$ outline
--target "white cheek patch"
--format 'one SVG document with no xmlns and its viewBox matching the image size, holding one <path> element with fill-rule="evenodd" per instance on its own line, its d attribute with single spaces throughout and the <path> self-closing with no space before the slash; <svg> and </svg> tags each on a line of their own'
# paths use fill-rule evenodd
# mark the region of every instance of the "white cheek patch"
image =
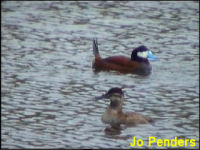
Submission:
<svg viewBox="0 0 200 150">
<path fill-rule="evenodd" d="M 148 51 L 143 51 L 145 52 L 139 52 L 138 51 L 137 56 L 143 58 L 147 58 L 148 54 Z"/>
<path fill-rule="evenodd" d="M 113 94 L 110 98 L 111 101 L 119 101 L 120 103 L 121 99 L 121 96 L 117 94 Z"/>
</svg>

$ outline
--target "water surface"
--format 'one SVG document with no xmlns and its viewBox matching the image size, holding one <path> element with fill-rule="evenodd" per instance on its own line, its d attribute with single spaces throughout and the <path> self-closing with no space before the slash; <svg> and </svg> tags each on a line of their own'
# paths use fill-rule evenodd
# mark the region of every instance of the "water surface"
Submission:
<svg viewBox="0 0 200 150">
<path fill-rule="evenodd" d="M 2 35 L 1 67 L 2 91 L 1 119 L 2 135 L 2 148 L 129 148 L 133 137 L 144 139 L 144 148 L 148 148 L 148 136 L 153 136 L 159 139 L 171 139 L 175 137 L 193 139 L 197 140 L 195 148 L 199 147 L 199 3 L 186 1 L 182 2 L 75 2 L 41 2 L 37 1 L 25 2 L 3 1 L 2 6 Z M 98 39 L 100 53 L 102 57 L 117 55 L 124 55 L 130 57 L 132 49 L 142 44 L 147 46 L 160 60 L 152 62 L 153 70 L 152 75 L 144 77 L 130 74 L 125 75 L 115 72 L 102 72 L 95 74 L 91 68 L 94 57 L 92 51 L 92 37 L 97 37 Z M 124 128 L 120 134 L 114 135 L 105 134 L 104 129 L 108 126 L 101 122 L 101 117 L 110 101 L 94 101 L 94 97 L 102 94 L 112 87 L 121 87 L 124 86 L 125 96 L 124 111 L 134 111 L 151 117 L 155 120 L 155 124 Z M 151 148 L 160 148 L 153 144 Z"/>
</svg>

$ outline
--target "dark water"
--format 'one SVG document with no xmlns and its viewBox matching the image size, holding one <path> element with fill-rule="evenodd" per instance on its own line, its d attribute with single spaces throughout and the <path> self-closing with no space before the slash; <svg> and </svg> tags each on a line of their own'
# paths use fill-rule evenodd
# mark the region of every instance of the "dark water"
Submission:
<svg viewBox="0 0 200 150">
<path fill-rule="evenodd" d="M 151 136 L 162 139 L 172 139 L 173 137 L 195 139 L 196 146 L 187 148 L 198 148 L 199 144 L 199 2 L 180 2 L 66 2 L 41 2 L 37 1 L 27 2 L 23 1 L 19 2 L 2 2 L 2 32 L 1 71 L 2 87 L 1 123 L 2 131 L 2 148 L 130 148 L 133 137 L 144 139 L 143 149 L 148 147 L 147 138 Z M 121 55 L 130 56 L 132 49 L 142 44 L 146 45 L 161 60 L 152 62 L 153 70 L 151 76 L 145 77 L 129 74 L 125 75 L 115 72 L 102 72 L 94 74 L 91 67 L 93 59 L 92 48 L 92 37 L 98 38 L 100 52 L 103 57 L 115 55 Z M 106 125 L 101 122 L 101 116 L 110 101 L 94 101 L 93 98 L 102 94 L 112 87 L 126 86 L 125 95 L 124 111 L 134 111 L 155 118 L 155 124 L 124 128 L 119 135 L 109 135 L 104 132 Z M 151 148 L 160 148 L 154 143 Z"/>
</svg>

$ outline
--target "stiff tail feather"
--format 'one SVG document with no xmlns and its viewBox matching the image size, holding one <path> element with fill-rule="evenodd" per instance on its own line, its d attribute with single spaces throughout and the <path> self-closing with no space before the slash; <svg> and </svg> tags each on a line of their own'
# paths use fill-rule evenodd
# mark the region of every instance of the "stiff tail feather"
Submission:
<svg viewBox="0 0 200 150">
<path fill-rule="evenodd" d="M 97 38 L 96 38 L 94 39 L 93 40 L 93 53 L 95 56 L 96 57 L 100 57 L 99 53 L 98 46 Z"/>
</svg>

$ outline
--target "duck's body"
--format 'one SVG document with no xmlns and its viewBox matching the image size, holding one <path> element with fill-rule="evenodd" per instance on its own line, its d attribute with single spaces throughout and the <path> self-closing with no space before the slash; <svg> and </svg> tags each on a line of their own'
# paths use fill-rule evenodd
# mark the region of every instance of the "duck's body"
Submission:
<svg viewBox="0 0 200 150">
<path fill-rule="evenodd" d="M 143 124 L 147 124 L 153 121 L 149 118 L 140 114 L 133 112 L 125 112 L 116 110 L 108 107 L 106 111 L 104 113 L 102 117 L 102 121 L 107 124 L 113 125 L 117 125 L 121 124 L 130 125 Z"/>
<path fill-rule="evenodd" d="M 123 112 L 122 107 L 124 99 L 123 93 L 121 89 L 119 88 L 111 88 L 107 93 L 97 99 L 102 98 L 109 98 L 110 100 L 110 104 L 102 116 L 102 120 L 104 123 L 109 124 L 114 127 L 114 126 L 118 126 L 121 124 L 130 125 L 143 124 L 147 124 L 152 122 L 153 121 L 152 119 L 140 114 L 133 112 Z"/>
<path fill-rule="evenodd" d="M 97 72 L 102 70 L 107 71 L 113 71 L 111 70 L 117 71 L 121 73 L 131 73 L 136 74 L 147 75 L 151 73 L 152 68 L 150 64 L 148 63 L 141 63 L 132 61 L 130 58 L 123 56 L 112 56 L 114 57 L 110 57 L 103 59 L 99 58 L 94 61 L 93 67 Z"/>
<path fill-rule="evenodd" d="M 98 44 L 96 40 L 93 40 L 93 52 L 95 56 L 95 59 L 93 63 L 93 67 L 96 72 L 103 70 L 106 71 L 110 71 L 112 70 L 117 71 L 123 73 L 129 73 L 138 74 L 147 75 L 151 73 L 152 68 L 147 58 L 148 50 L 145 46 L 141 46 L 133 50 L 131 58 L 129 58 L 125 56 L 114 56 L 106 58 L 101 58 L 98 49 Z M 155 58 L 152 54 L 152 53 L 150 54 L 152 59 L 156 59 Z M 141 56 L 140 58 L 139 56 L 139 52 Z"/>
</svg>

